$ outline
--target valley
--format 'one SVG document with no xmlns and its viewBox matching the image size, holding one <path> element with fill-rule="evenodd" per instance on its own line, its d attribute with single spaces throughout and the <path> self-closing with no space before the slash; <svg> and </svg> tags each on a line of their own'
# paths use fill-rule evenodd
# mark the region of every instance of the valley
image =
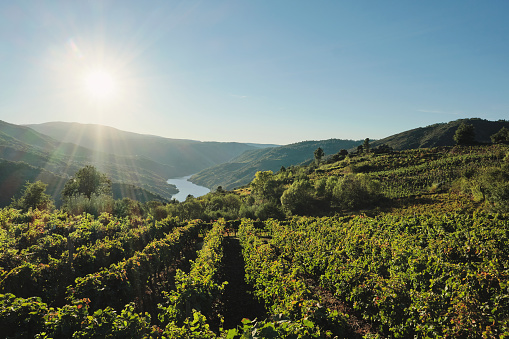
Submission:
<svg viewBox="0 0 509 339">
<path fill-rule="evenodd" d="M 308 336 L 314 338 L 433 337 L 492 338 L 509 334 L 509 306 L 504 302 L 508 283 L 509 201 L 509 135 L 501 125 L 494 142 L 482 142 L 453 135 L 456 145 L 397 150 L 366 140 L 358 147 L 324 152 L 317 141 L 301 157 L 309 160 L 271 170 L 257 170 L 249 183 L 233 189 L 220 187 L 204 195 L 181 200 L 140 202 L 133 198 L 113 198 L 108 175 L 90 166 L 75 173 L 73 179 L 53 178 L 66 188 L 62 208 L 56 208 L 42 192 L 31 196 L 41 203 L 32 206 L 27 192 L 36 186 L 26 185 L 22 197 L 0 211 L 0 332 L 11 338 L 22 336 L 68 337 L 70 333 L 84 337 L 115 336 L 150 338 L 242 338 L 255 335 L 261 338 Z M 101 183 L 87 199 L 80 188 L 91 172 Z M 19 170 L 37 173 L 37 168 L 17 163 Z"/>
</svg>

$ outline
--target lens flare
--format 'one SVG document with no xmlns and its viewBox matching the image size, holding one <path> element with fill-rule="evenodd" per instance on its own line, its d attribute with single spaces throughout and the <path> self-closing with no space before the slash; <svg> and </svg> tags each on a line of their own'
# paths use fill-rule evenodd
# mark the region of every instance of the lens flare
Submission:
<svg viewBox="0 0 509 339">
<path fill-rule="evenodd" d="M 110 97 L 114 94 L 116 85 L 114 80 L 110 73 L 102 70 L 97 70 L 91 72 L 85 76 L 85 87 L 88 92 L 92 97 L 100 99 Z"/>
</svg>

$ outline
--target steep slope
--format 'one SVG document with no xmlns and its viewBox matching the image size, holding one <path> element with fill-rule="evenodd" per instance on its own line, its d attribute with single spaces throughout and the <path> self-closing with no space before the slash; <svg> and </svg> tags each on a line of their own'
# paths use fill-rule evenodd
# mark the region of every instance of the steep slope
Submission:
<svg viewBox="0 0 509 339">
<path fill-rule="evenodd" d="M 226 162 L 247 150 L 252 150 L 271 145 L 261 145 L 230 142 L 203 142 L 191 140 L 173 139 L 150 135 L 145 135 L 119 130 L 111 127 L 91 124 L 85 124 L 61 122 L 52 122 L 26 126 L 62 142 L 68 142 L 94 150 L 121 156 L 140 156 L 162 164 L 172 166 L 167 174 L 167 178 L 172 178 L 192 174 L 206 168 Z"/>
<path fill-rule="evenodd" d="M 27 181 L 34 182 L 39 180 L 47 184 L 46 193 L 50 195 L 55 202 L 57 206 L 61 206 L 61 192 L 65 184 L 69 178 L 57 175 L 41 168 L 35 167 L 23 162 L 15 162 L 0 159 L 0 207 L 4 207 L 8 205 L 12 202 L 12 198 L 17 198 L 21 196 L 21 193 Z M 113 182 L 112 187 L 113 199 L 129 198 L 143 202 L 154 200 L 165 202 L 168 201 L 159 195 L 139 187 L 129 184 Z"/>
<path fill-rule="evenodd" d="M 306 141 L 279 147 L 270 148 L 248 151 L 228 162 L 202 171 L 198 173 L 191 178 L 191 182 L 213 189 L 220 185 L 226 189 L 230 189 L 248 184 L 253 178 L 256 172 L 267 170 L 277 171 L 283 166 L 287 167 L 293 165 L 297 165 L 314 157 L 314 152 L 319 146 L 323 149 L 326 155 L 334 154 L 343 149 L 349 149 L 360 144 L 361 141 L 330 139 L 329 140 L 313 141 Z"/>
<path fill-rule="evenodd" d="M 69 143 L 60 142 L 37 132 L 27 127 L 15 125 L 0 121 L 0 159 L 17 162 L 23 162 L 45 173 L 68 179 L 78 170 L 86 165 L 91 164 L 97 167 L 100 171 L 105 172 L 115 183 L 123 183 L 142 187 L 167 199 L 177 192 L 175 187 L 166 183 L 168 173 L 175 170 L 170 166 L 158 163 L 144 157 L 133 157 L 121 156 L 95 151 Z M 23 183 L 27 180 L 33 180 L 31 176 L 26 177 L 20 173 L 17 180 Z M 5 190 L 0 193 L 10 199 L 9 190 Z"/>
<path fill-rule="evenodd" d="M 455 146 L 454 135 L 457 129 L 463 122 L 474 126 L 476 141 L 480 143 L 491 143 L 490 136 L 497 132 L 503 127 L 509 128 L 509 121 L 502 120 L 496 121 L 491 121 L 474 118 L 472 119 L 463 119 L 452 121 L 448 123 L 435 124 L 430 126 L 417 128 L 403 132 L 378 140 L 372 143 L 374 147 L 378 145 L 385 144 L 396 150 L 401 150 L 421 148 L 427 148 L 441 146 Z"/>
</svg>

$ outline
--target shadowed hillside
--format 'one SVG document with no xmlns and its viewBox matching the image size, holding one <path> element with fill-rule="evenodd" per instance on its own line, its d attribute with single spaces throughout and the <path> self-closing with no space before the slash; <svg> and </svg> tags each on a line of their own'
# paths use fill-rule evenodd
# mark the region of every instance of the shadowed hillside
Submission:
<svg viewBox="0 0 509 339">
<path fill-rule="evenodd" d="M 55 177 L 67 180 L 82 167 L 91 164 L 97 167 L 101 172 L 105 172 L 114 182 L 128 184 L 144 188 L 169 200 L 173 194 L 177 193 L 175 186 L 166 184 L 168 174 L 174 169 L 170 166 L 165 165 L 140 156 L 134 157 L 122 156 L 95 151 L 69 143 L 60 142 L 37 132 L 27 127 L 15 125 L 0 121 L 0 160 L 15 162 L 22 162 L 29 165 L 31 169 L 18 172 L 14 171 L 10 176 L 10 183 L 2 182 L 10 188 L 1 192 L 2 196 L 10 200 L 14 187 L 18 187 L 28 180 L 32 181 L 41 175 L 47 180 L 38 179 L 52 185 Z M 49 192 L 58 202 L 59 196 Z M 61 184 L 55 186 L 59 193 L 61 189 Z"/>
<path fill-rule="evenodd" d="M 425 127 L 421 127 L 403 132 L 375 141 L 371 144 L 374 146 L 385 144 L 396 150 L 400 150 L 422 148 L 428 148 L 442 146 L 455 146 L 454 135 L 458 127 L 463 123 L 470 124 L 474 126 L 476 141 L 480 143 L 491 143 L 490 136 L 497 132 L 503 127 L 509 128 L 509 121 L 502 120 L 496 121 L 491 121 L 475 118 L 470 119 L 460 119 L 446 123 L 436 124 Z"/>
<path fill-rule="evenodd" d="M 206 168 L 226 162 L 247 150 L 253 150 L 272 145 L 247 144 L 232 142 L 203 142 L 191 140 L 165 138 L 151 135 L 146 135 L 123 131 L 111 127 L 98 125 L 61 122 L 50 122 L 50 123 L 27 125 L 31 128 L 62 142 L 68 142 L 97 151 L 123 156 L 140 156 L 158 163 L 171 166 L 167 171 L 167 178 L 173 178 L 193 174 Z"/>
</svg>

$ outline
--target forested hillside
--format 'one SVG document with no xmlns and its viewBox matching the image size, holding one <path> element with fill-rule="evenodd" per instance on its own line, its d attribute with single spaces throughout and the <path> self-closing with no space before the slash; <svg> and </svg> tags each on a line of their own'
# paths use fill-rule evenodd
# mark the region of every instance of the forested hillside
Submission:
<svg viewBox="0 0 509 339">
<path fill-rule="evenodd" d="M 458 127 L 463 123 L 469 124 L 473 126 L 475 131 L 475 140 L 479 143 L 491 143 L 490 137 L 497 132 L 503 127 L 509 128 L 509 121 L 505 120 L 491 121 L 475 118 L 473 119 L 463 119 L 452 121 L 448 123 L 435 124 L 426 127 L 422 127 L 402 132 L 373 142 L 373 146 L 377 146 L 383 144 L 390 146 L 394 149 L 399 150 L 422 148 L 428 148 L 440 146 L 455 146 L 454 135 Z"/>
<path fill-rule="evenodd" d="M 253 150 L 270 145 L 258 145 L 229 142 L 203 142 L 191 140 L 173 139 L 150 135 L 146 135 L 123 131 L 107 126 L 60 122 L 53 122 L 49 123 L 28 125 L 31 128 L 62 142 L 66 142 L 85 147 L 92 150 L 122 156 L 146 158 L 154 162 L 168 166 L 165 173 L 167 178 L 173 178 L 193 174 L 212 166 L 226 162 L 248 150 Z"/>
<path fill-rule="evenodd" d="M 191 182 L 213 189 L 219 186 L 229 189 L 245 185 L 251 181 L 257 171 L 267 171 L 265 170 L 278 171 L 282 166 L 286 167 L 303 163 L 312 159 L 314 150 L 321 147 L 326 154 L 333 154 L 342 149 L 349 149 L 357 146 L 362 141 L 330 139 L 331 140 L 311 141 L 306 141 L 284 146 L 248 151 L 226 163 L 204 170 L 195 175 L 191 178 Z"/>
<path fill-rule="evenodd" d="M 50 193 L 58 203 L 61 185 L 54 182 L 62 182 L 62 177 L 66 180 L 82 167 L 88 164 L 93 164 L 102 171 L 106 172 L 115 183 L 138 186 L 169 200 L 177 191 L 175 187 L 166 183 L 167 173 L 172 171 L 170 166 L 161 164 L 142 157 L 129 157 L 95 151 L 70 143 L 60 142 L 27 127 L 15 125 L 0 121 L 0 159 L 4 160 L 3 176 L 7 181 L 2 184 L 7 185 L 8 190 L 0 192 L 2 202 L 10 200 L 12 191 L 19 193 L 24 182 L 28 180 L 32 181 L 39 180 L 51 185 Z M 27 169 L 12 172 L 6 166 L 24 167 Z M 9 162 L 19 162 L 17 165 L 5 165 Z"/>
<path fill-rule="evenodd" d="M 198 173 L 191 178 L 191 182 L 214 189 L 220 186 L 229 189 L 242 186 L 250 182 L 256 172 L 270 170 L 274 172 L 279 170 L 282 166 L 286 167 L 310 161 L 313 157 L 312 152 L 319 147 L 324 151 L 326 158 L 338 154 L 343 149 L 354 151 L 363 144 L 363 140 L 340 140 L 332 139 L 320 141 L 309 141 L 268 149 L 249 151 L 223 164 L 206 169 Z M 402 150 L 443 146 L 455 146 L 454 135 L 458 127 L 462 124 L 472 125 L 475 132 L 475 143 L 491 143 L 491 136 L 497 132 L 503 127 L 509 128 L 509 121 L 500 120 L 495 122 L 479 119 L 462 119 L 446 123 L 433 125 L 402 132 L 379 140 L 370 140 L 371 147 L 375 148 L 381 146 L 397 150 Z"/>
</svg>

